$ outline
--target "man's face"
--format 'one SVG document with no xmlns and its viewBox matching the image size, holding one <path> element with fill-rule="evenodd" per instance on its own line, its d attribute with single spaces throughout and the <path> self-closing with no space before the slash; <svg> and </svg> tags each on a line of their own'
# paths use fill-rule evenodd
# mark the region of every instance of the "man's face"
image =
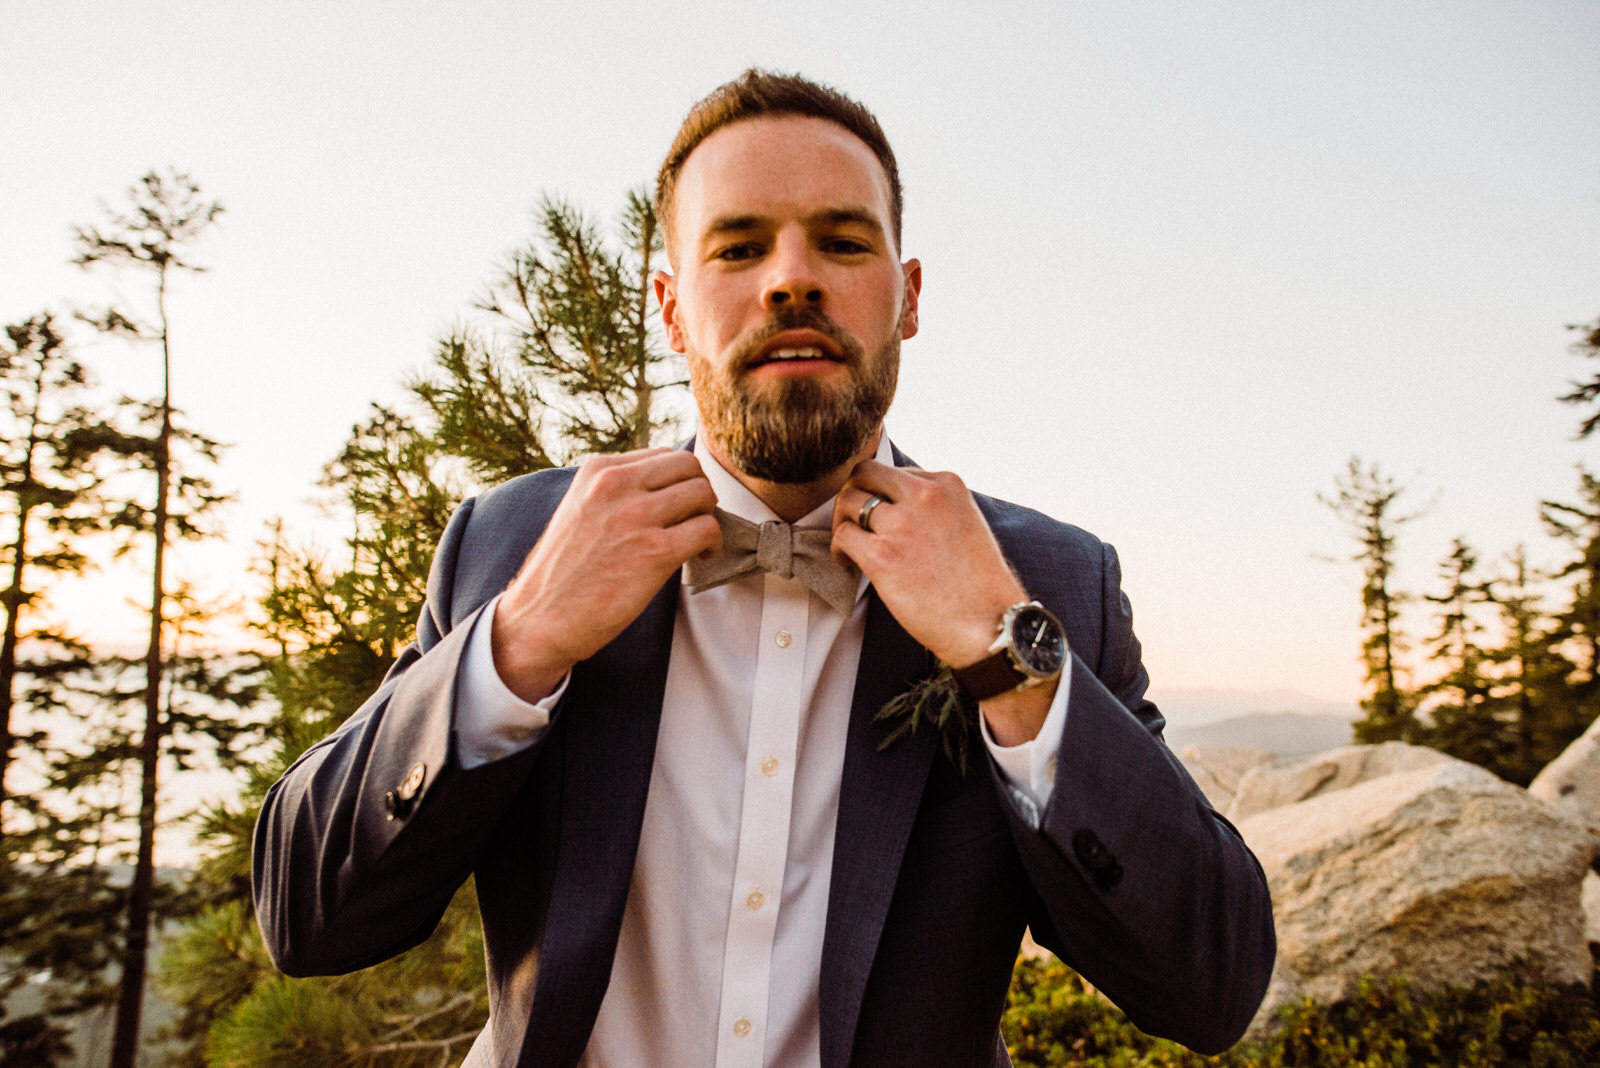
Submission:
<svg viewBox="0 0 1600 1068">
<path fill-rule="evenodd" d="M 719 460 L 752 477 L 778 483 L 814 482 L 850 461 L 872 441 L 894 395 L 900 342 L 916 333 L 920 267 L 915 259 L 900 264 L 890 225 L 890 194 L 884 170 L 868 146 L 838 124 L 811 117 L 785 116 L 736 122 L 715 132 L 692 151 L 679 176 L 672 223 L 676 275 L 658 274 L 654 280 L 669 344 L 687 357 L 703 435 Z"/>
</svg>

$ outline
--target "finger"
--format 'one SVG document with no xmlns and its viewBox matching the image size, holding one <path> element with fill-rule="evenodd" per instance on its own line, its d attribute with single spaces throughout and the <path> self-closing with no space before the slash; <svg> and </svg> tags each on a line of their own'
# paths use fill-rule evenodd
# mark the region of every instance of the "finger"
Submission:
<svg viewBox="0 0 1600 1068">
<path fill-rule="evenodd" d="M 721 551 L 723 539 L 722 530 L 715 517 L 708 513 L 694 516 L 674 526 L 671 531 L 684 540 L 684 561 L 699 555 L 711 555 Z"/>
<path fill-rule="evenodd" d="M 836 501 L 834 524 L 836 528 L 842 523 L 854 525 L 871 533 L 878 533 L 882 528 L 882 522 L 894 508 L 893 502 L 883 495 L 852 488 L 841 492 Z M 862 521 L 864 512 L 867 514 L 867 523 Z"/>
<path fill-rule="evenodd" d="M 702 476 L 671 483 L 650 492 L 652 514 L 665 526 L 675 525 L 698 516 L 710 516 L 716 507 L 717 499 L 709 480 Z"/>
<path fill-rule="evenodd" d="M 651 450 L 652 455 L 640 457 L 641 486 L 646 489 L 654 490 L 692 479 L 704 479 L 704 471 L 699 461 L 692 453 L 685 450 Z"/>
<path fill-rule="evenodd" d="M 695 557 L 714 553 L 720 550 L 722 543 L 722 531 L 715 518 L 709 514 L 700 514 L 689 517 L 658 532 L 661 562 L 675 568 Z"/>
<path fill-rule="evenodd" d="M 898 469 L 874 460 L 869 459 L 861 462 L 853 469 L 847 481 L 847 485 L 891 499 L 891 488 Z"/>
<path fill-rule="evenodd" d="M 673 451 L 663 447 L 653 447 L 620 453 L 608 453 L 595 455 L 582 460 L 579 466 L 579 473 L 588 472 L 592 474 L 603 470 L 621 468 L 638 468 L 653 458 Z"/>
<path fill-rule="evenodd" d="M 847 481 L 847 485 L 892 502 L 902 501 L 917 490 L 920 483 L 925 482 L 931 477 L 919 468 L 906 468 L 896 467 L 868 459 L 857 465 Z"/>
<path fill-rule="evenodd" d="M 872 572 L 866 560 L 868 545 L 871 535 L 861 529 L 852 522 L 835 525 L 831 543 L 831 554 L 842 563 L 853 563 L 872 579 Z"/>
<path fill-rule="evenodd" d="M 832 525 L 836 529 L 842 524 L 853 524 L 858 523 L 861 509 L 873 495 L 867 491 L 846 485 L 836 497 Z"/>
</svg>

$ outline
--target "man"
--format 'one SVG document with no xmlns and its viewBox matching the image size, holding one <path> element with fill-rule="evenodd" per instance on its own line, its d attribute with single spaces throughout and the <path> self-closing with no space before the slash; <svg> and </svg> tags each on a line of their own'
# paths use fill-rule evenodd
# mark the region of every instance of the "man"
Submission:
<svg viewBox="0 0 1600 1068">
<path fill-rule="evenodd" d="M 256 838 L 257 909 L 274 961 L 293 975 L 364 968 L 426 938 L 455 888 L 473 874 L 483 915 L 492 1017 L 468 1063 L 502 1065 L 1006 1065 L 997 1025 L 1024 926 L 1150 1030 L 1209 1052 L 1236 1041 L 1264 993 L 1274 954 L 1270 902 L 1256 862 L 1162 744 L 1113 551 L 1083 531 L 969 492 L 954 475 L 921 472 L 888 444 L 881 426 L 895 388 L 900 341 L 917 333 L 921 265 L 900 258 L 900 187 L 893 156 L 873 116 L 847 97 L 802 79 L 751 71 L 695 105 L 662 168 L 657 198 L 673 271 L 654 278 L 668 344 L 687 358 L 701 423 L 691 450 L 647 450 L 517 479 L 463 505 L 441 542 L 417 636 L 373 699 L 292 767 L 266 800 Z"/>
</svg>

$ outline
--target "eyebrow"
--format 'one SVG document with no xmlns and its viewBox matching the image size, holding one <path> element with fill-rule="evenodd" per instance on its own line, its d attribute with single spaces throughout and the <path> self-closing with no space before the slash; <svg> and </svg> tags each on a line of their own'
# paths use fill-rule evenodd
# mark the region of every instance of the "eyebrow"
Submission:
<svg viewBox="0 0 1600 1068">
<path fill-rule="evenodd" d="M 804 221 L 809 225 L 836 225 L 853 224 L 867 227 L 879 233 L 885 233 L 884 225 L 876 215 L 865 207 L 848 206 L 823 210 L 807 217 Z M 705 227 L 704 235 L 709 236 L 748 232 L 759 228 L 769 221 L 768 217 L 752 213 L 718 216 Z"/>
<path fill-rule="evenodd" d="M 815 217 L 815 221 L 833 225 L 850 224 L 862 225 L 881 233 L 884 229 L 882 222 L 875 214 L 862 207 L 845 207 L 826 211 Z"/>
</svg>

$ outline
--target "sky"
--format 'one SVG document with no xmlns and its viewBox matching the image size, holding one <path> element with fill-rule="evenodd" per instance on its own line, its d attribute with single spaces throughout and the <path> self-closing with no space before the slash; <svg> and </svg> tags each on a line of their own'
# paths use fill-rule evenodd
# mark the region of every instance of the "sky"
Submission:
<svg viewBox="0 0 1600 1068">
<path fill-rule="evenodd" d="M 1399 583 L 1425 592 L 1453 537 L 1466 536 L 1491 568 L 1519 542 L 1537 563 L 1561 558 L 1539 524 L 1538 501 L 1573 498 L 1578 462 L 1600 463 L 1600 445 L 1572 439 L 1580 413 L 1553 398 L 1594 369 L 1573 356 L 1568 326 L 1600 315 L 1600 6 L 1590 2 L 864 3 L 413 2 L 224 4 L 151 0 L 1 0 L 0 322 L 105 302 L 113 280 L 70 267 L 72 225 L 93 222 L 152 166 L 188 171 L 227 211 L 199 251 L 210 272 L 181 279 L 172 300 L 175 399 L 195 427 L 233 444 L 215 478 L 234 494 L 226 544 L 186 556 L 177 570 L 215 597 L 246 603 L 259 591 L 249 563 L 269 519 L 281 515 L 296 535 L 335 547 L 342 528 L 316 506 L 318 475 L 374 401 L 394 402 L 508 251 L 530 237 L 540 195 L 558 195 L 607 220 L 652 176 L 682 115 L 697 98 L 750 65 L 801 72 L 850 92 L 876 111 L 896 149 L 906 189 L 905 252 L 922 260 L 921 334 L 906 344 L 890 436 L 923 467 L 957 470 L 971 486 L 1084 526 L 1117 546 L 1158 703 L 1194 716 L 1260 707 L 1352 708 L 1360 695 L 1359 578 L 1337 520 L 1318 501 L 1353 454 L 1381 464 L 1428 514 L 1403 529 Z M 53 597 L 52 609 L 90 637 L 136 642 L 135 573 L 110 567 Z M 150 392 L 155 358 L 82 335 L 77 348 L 111 389 Z"/>
</svg>

